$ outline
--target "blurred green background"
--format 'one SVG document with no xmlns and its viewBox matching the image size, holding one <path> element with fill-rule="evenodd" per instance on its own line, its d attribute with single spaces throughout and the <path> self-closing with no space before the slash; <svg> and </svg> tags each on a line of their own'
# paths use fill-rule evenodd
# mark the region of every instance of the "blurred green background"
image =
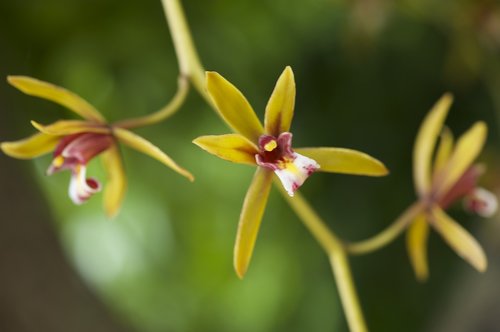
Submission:
<svg viewBox="0 0 500 332">
<path fill-rule="evenodd" d="M 272 192 L 249 272 L 242 282 L 235 276 L 232 266 L 232 250 L 239 212 L 254 169 L 220 160 L 196 148 L 190 141 L 199 135 L 227 133 L 227 129 L 194 91 L 181 111 L 165 123 L 137 130 L 197 176 L 193 185 L 152 159 L 123 147 L 129 185 L 122 211 L 115 221 L 104 218 L 99 194 L 81 207 L 74 206 L 66 195 L 69 173 L 43 176 L 51 158 L 47 156 L 28 162 L 0 157 L 1 218 L 0 235 L 0 331 L 242 331 L 348 331 L 326 256 L 276 192 Z M 292 65 L 297 83 L 297 103 L 293 126 L 295 146 L 338 146 L 362 150 L 382 160 L 392 172 L 386 179 L 321 174 L 313 176 L 301 190 L 335 231 L 348 240 L 361 240 L 383 229 L 415 199 L 411 174 L 412 146 L 419 124 L 431 105 L 447 90 L 457 97 L 447 122 L 457 135 L 477 120 L 486 120 L 490 129 L 487 146 L 480 159 L 489 163 L 483 186 L 500 191 L 498 119 L 500 115 L 500 4 L 493 0 L 400 0 L 320 0 L 302 1 L 202 0 L 183 3 L 205 68 L 220 72 L 244 93 L 260 116 L 282 68 Z M 111 120 L 140 116 L 161 108 L 176 91 L 177 63 L 160 1 L 76 0 L 1 0 L 0 5 L 0 78 L 10 74 L 28 75 L 63 86 L 88 99 Z M 500 331 L 500 219 L 483 220 L 465 213 L 459 207 L 449 212 L 481 241 L 490 260 L 490 269 L 481 276 L 453 253 L 435 233 L 430 238 L 430 281 L 422 285 L 415 280 L 406 255 L 403 237 L 375 254 L 352 258 L 353 272 L 368 323 L 372 331 Z M 0 82 L 0 141 L 19 139 L 35 131 L 28 122 L 33 119 L 43 123 L 74 116 L 55 104 L 25 96 L 4 82 Z M 99 161 L 93 161 L 88 174 L 104 177 Z"/>
</svg>

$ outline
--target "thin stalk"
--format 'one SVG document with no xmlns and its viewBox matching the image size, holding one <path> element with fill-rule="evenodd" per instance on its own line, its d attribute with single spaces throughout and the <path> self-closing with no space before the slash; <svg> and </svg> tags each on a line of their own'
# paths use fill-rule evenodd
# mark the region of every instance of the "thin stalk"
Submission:
<svg viewBox="0 0 500 332">
<path fill-rule="evenodd" d="M 211 104 L 210 99 L 205 89 L 205 72 L 199 58 L 194 44 L 191 35 L 185 16 L 184 12 L 179 0 L 162 0 L 162 2 L 167 21 L 171 34 L 178 61 L 181 74 L 189 78 L 193 85 L 204 98 Z"/>
<path fill-rule="evenodd" d="M 325 252 L 329 253 L 337 250 L 342 249 L 342 242 L 326 225 L 323 221 L 300 193 L 296 192 L 294 196 L 291 198 L 280 183 L 275 185 L 278 187 L 289 204 L 294 211 L 303 222 L 304 224 L 316 239 Z"/>
<path fill-rule="evenodd" d="M 341 241 L 327 226 L 305 199 L 299 193 L 295 193 L 295 197 L 290 197 L 281 184 L 276 182 L 276 185 L 291 207 L 328 255 L 332 269 L 337 285 L 342 304 L 344 309 L 349 327 L 351 332 L 364 332 L 368 331 L 354 284 L 346 252 Z"/>
<path fill-rule="evenodd" d="M 347 255 L 344 249 L 331 252 L 329 256 L 333 272 L 346 316 L 351 331 L 362 332 L 366 332 L 368 331 L 366 326 L 358 298 L 349 264 Z"/>
<path fill-rule="evenodd" d="M 178 85 L 177 92 L 168 104 L 158 111 L 154 113 L 141 117 L 130 119 L 123 120 L 118 122 L 112 125 L 124 128 L 135 128 L 139 127 L 146 126 L 158 123 L 166 119 L 174 114 L 181 107 L 185 100 L 189 90 L 189 82 L 185 76 L 180 76 L 178 80 Z"/>
<path fill-rule="evenodd" d="M 349 243 L 345 244 L 345 248 L 349 253 L 358 255 L 370 253 L 383 247 L 390 243 L 405 230 L 408 225 L 417 215 L 423 211 L 424 205 L 420 202 L 416 202 L 409 207 L 389 226 L 384 230 L 371 238 L 359 242 Z"/>
</svg>

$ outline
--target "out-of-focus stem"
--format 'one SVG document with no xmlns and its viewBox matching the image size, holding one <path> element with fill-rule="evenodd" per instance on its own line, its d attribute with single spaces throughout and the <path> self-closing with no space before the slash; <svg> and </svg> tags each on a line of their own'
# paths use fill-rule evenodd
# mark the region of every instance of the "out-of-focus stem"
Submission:
<svg viewBox="0 0 500 332">
<path fill-rule="evenodd" d="M 348 260 L 347 254 L 344 249 L 341 250 L 335 250 L 329 254 L 329 258 L 340 296 L 349 326 L 351 331 L 360 332 L 368 332 L 358 298 Z"/>
<path fill-rule="evenodd" d="M 158 111 L 154 113 L 141 117 L 130 119 L 123 120 L 113 124 L 115 126 L 123 128 L 135 128 L 139 127 L 146 126 L 158 123 L 166 119 L 171 116 L 181 107 L 185 100 L 189 89 L 189 83 L 185 76 L 180 76 L 178 80 L 178 85 L 177 92 L 168 104 Z"/>
<path fill-rule="evenodd" d="M 421 202 L 416 202 L 409 207 L 389 226 L 384 230 L 369 239 L 358 242 L 344 244 L 347 252 L 358 255 L 373 252 L 383 247 L 391 242 L 405 230 L 408 225 L 417 215 L 423 211 L 424 206 Z"/>
<path fill-rule="evenodd" d="M 191 35 L 182 7 L 179 0 L 162 0 L 163 6 L 172 38 L 178 61 L 181 74 L 189 78 L 193 85 L 202 96 L 211 104 L 211 101 L 205 89 L 205 72 L 199 58 L 194 44 Z"/>
<path fill-rule="evenodd" d="M 341 241 L 327 226 L 305 199 L 299 193 L 295 193 L 295 197 L 290 197 L 278 180 L 276 186 L 306 227 L 316 239 L 327 254 L 329 258 L 347 320 L 351 332 L 368 332 L 354 284 L 346 252 Z"/>
</svg>

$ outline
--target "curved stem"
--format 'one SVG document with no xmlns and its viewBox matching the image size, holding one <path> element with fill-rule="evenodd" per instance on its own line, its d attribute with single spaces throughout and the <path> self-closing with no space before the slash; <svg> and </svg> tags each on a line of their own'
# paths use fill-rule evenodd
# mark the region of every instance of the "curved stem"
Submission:
<svg viewBox="0 0 500 332">
<path fill-rule="evenodd" d="M 211 101 L 205 89 L 205 72 L 199 58 L 194 44 L 191 35 L 182 7 L 179 0 L 162 0 L 163 6 L 171 34 L 178 61 L 181 74 L 188 77 L 191 81 L 193 85 L 204 98 L 211 104 Z"/>
<path fill-rule="evenodd" d="M 171 116 L 181 107 L 185 100 L 189 89 L 189 85 L 188 81 L 185 76 L 180 76 L 178 80 L 178 85 L 177 92 L 169 103 L 157 112 L 141 117 L 130 119 L 128 119 L 114 123 L 113 125 L 123 128 L 135 128 L 155 124 L 160 122 L 166 119 Z"/>
<path fill-rule="evenodd" d="M 389 226 L 384 230 L 371 238 L 359 242 L 349 243 L 345 243 L 345 248 L 349 253 L 358 255 L 372 252 L 383 247 L 391 242 L 405 230 L 407 226 L 417 215 L 423 211 L 424 207 L 423 203 L 419 202 L 416 202 L 409 207 Z"/>
<path fill-rule="evenodd" d="M 354 284 L 346 252 L 341 241 L 327 226 L 305 199 L 299 193 L 295 193 L 295 197 L 290 197 L 281 184 L 277 180 L 276 185 L 291 207 L 328 255 L 332 269 L 336 282 L 349 327 L 351 332 L 364 332 L 368 331 Z"/>
</svg>

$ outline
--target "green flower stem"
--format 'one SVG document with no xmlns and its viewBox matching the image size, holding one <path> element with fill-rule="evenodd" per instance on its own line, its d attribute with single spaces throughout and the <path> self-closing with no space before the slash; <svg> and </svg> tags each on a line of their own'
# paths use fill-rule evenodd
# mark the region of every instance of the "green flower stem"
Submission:
<svg viewBox="0 0 500 332">
<path fill-rule="evenodd" d="M 347 254 L 344 248 L 330 253 L 329 257 L 335 279 L 342 302 L 343 307 L 346 314 L 348 323 L 351 331 L 360 332 L 368 332 L 367 328 L 359 302 L 348 260 Z"/>
<path fill-rule="evenodd" d="M 139 127 L 146 126 L 158 123 L 166 119 L 171 116 L 181 107 L 185 100 L 189 90 L 189 82 L 185 76 L 180 76 L 178 80 L 178 85 L 177 92 L 168 104 L 158 111 L 149 115 L 141 117 L 130 119 L 123 120 L 113 124 L 115 126 L 123 128 L 135 128 Z"/>
<path fill-rule="evenodd" d="M 305 199 L 297 191 L 294 197 L 290 197 L 281 184 L 277 181 L 276 186 L 293 209 L 327 254 L 329 258 L 337 285 L 344 310 L 346 314 L 347 320 L 351 332 L 368 332 L 353 280 L 346 252 L 340 239 L 330 230 Z"/>
<path fill-rule="evenodd" d="M 190 31 L 181 5 L 179 0 L 162 0 L 163 6 L 173 41 L 174 46 L 179 64 L 181 75 L 188 77 L 194 86 L 198 91 L 209 103 L 211 106 L 211 101 L 205 89 L 205 71 L 200 61 L 192 39 Z"/>
<path fill-rule="evenodd" d="M 375 251 L 385 246 L 390 243 L 405 230 L 408 225 L 417 215 L 423 211 L 424 207 L 423 203 L 419 202 L 416 202 L 409 207 L 389 226 L 384 230 L 371 238 L 358 242 L 344 244 L 348 253 L 358 255 L 370 253 Z"/>
</svg>

